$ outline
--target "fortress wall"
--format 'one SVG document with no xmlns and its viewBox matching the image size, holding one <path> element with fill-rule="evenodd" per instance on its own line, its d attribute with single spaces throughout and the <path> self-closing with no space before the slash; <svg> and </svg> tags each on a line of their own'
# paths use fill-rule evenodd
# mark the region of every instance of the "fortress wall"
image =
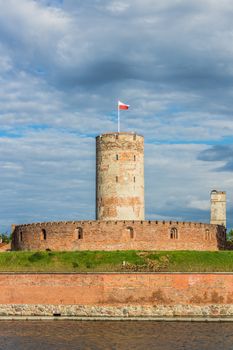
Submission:
<svg viewBox="0 0 233 350">
<path fill-rule="evenodd" d="M 47 249 L 59 251 L 86 250 L 127 250 L 131 249 L 140 250 L 216 250 L 224 248 L 225 240 L 225 230 L 223 226 L 196 223 L 180 222 L 136 221 L 78 221 L 74 222 L 52 222 L 14 226 L 12 248 L 15 250 L 45 250 Z"/>
<path fill-rule="evenodd" d="M 172 317 L 176 316 L 185 317 L 233 317 L 233 273 L 124 273 L 106 273 L 80 274 L 70 273 L 66 274 L 58 273 L 50 274 L 0 273 L 0 315 L 52 315 L 56 313 L 67 316 L 124 317 Z"/>
</svg>

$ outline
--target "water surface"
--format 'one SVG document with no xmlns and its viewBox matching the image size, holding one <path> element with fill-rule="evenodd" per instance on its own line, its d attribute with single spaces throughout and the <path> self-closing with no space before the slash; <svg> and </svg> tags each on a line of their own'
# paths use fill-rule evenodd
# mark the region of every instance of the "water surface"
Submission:
<svg viewBox="0 0 233 350">
<path fill-rule="evenodd" d="M 197 350 L 212 349 L 223 350 L 233 349 L 233 323 L 175 322 L 131 321 L 54 321 L 0 321 L 0 349 L 9 350 L 22 350 L 67 349 L 91 349 L 95 350 L 104 349 L 141 349 L 145 350 L 149 349 L 166 350 L 186 349 L 190 350 L 199 349 Z"/>
</svg>

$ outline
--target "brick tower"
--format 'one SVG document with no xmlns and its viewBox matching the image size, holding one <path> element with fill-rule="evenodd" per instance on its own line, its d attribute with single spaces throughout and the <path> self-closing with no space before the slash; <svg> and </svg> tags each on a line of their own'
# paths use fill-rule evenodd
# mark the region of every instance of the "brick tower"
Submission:
<svg viewBox="0 0 233 350">
<path fill-rule="evenodd" d="M 144 137 L 135 133 L 118 132 L 114 133 L 107 133 L 96 137 L 96 220 L 144 220 Z"/>
<path fill-rule="evenodd" d="M 213 224 L 224 225 L 226 228 L 226 192 L 214 190 L 212 190 L 211 193 L 211 214 L 210 223 Z"/>
</svg>

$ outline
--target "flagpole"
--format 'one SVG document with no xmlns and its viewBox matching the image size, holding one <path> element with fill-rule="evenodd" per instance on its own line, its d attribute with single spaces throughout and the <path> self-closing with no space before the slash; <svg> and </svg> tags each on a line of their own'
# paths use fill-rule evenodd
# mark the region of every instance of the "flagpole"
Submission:
<svg viewBox="0 0 233 350">
<path fill-rule="evenodd" d="M 127 110 L 130 106 L 125 104 L 118 100 L 118 134 L 120 131 L 120 110 L 122 109 Z"/>
<path fill-rule="evenodd" d="M 118 132 L 120 132 L 120 114 L 119 103 L 118 106 Z"/>
</svg>

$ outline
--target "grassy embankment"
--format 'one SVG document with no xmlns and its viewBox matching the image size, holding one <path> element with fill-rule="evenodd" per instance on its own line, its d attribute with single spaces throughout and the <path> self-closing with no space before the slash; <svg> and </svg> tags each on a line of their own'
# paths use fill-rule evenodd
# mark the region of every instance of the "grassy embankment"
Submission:
<svg viewBox="0 0 233 350">
<path fill-rule="evenodd" d="M 93 252 L 89 251 L 81 252 L 4 252 L 0 253 L 0 272 L 10 271 L 47 272 L 130 272 L 145 271 L 151 272 L 155 271 L 199 272 L 233 272 L 233 251 L 206 252 L 190 251 L 153 252 L 135 251 L 114 251 L 112 252 L 98 251 Z"/>
</svg>

